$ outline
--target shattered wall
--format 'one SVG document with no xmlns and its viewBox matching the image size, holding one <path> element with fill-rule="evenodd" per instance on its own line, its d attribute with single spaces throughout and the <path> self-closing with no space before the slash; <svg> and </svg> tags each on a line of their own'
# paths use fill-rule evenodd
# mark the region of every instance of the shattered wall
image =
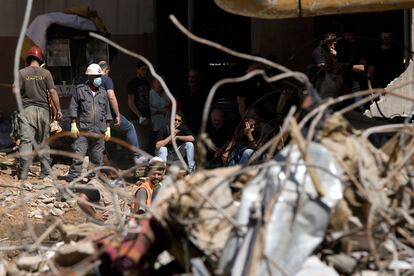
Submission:
<svg viewBox="0 0 414 276">
<path fill-rule="evenodd" d="M 382 96 L 378 102 L 370 104 L 370 109 L 365 112 L 366 115 L 370 117 L 381 117 L 406 116 L 410 114 L 412 106 L 412 102 L 411 102 L 399 97 L 398 98 L 387 94 Z M 409 65 L 405 71 L 396 79 L 389 84 L 386 89 L 395 93 L 406 96 L 410 97 L 414 97 L 413 85 L 414 67 L 411 56 Z M 411 51 L 413 51 L 414 40 L 413 23 L 411 25 Z"/>
</svg>

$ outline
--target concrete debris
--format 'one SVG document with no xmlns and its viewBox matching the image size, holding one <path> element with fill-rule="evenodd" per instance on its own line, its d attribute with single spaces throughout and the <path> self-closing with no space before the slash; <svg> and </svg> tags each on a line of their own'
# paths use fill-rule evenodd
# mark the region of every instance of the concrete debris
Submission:
<svg viewBox="0 0 414 276">
<path fill-rule="evenodd" d="M 331 263 L 335 269 L 339 272 L 348 275 L 352 274 L 355 270 L 357 265 L 357 260 L 347 255 L 343 254 L 339 254 L 337 255 L 332 255 L 327 257 L 327 261 L 330 265 Z"/>
<path fill-rule="evenodd" d="M 36 255 L 34 256 L 20 256 L 16 261 L 17 266 L 21 269 L 27 271 L 31 272 L 35 272 L 38 271 L 43 260 L 41 256 Z"/>
<path fill-rule="evenodd" d="M 65 267 L 72 266 L 76 264 L 87 257 L 93 255 L 96 250 L 94 244 L 90 241 L 83 241 L 71 244 L 63 245 L 59 247 L 53 260 L 58 264 Z"/>
<path fill-rule="evenodd" d="M 55 197 L 45 197 L 45 198 L 41 200 L 41 202 L 46 204 L 54 202 L 56 199 Z"/>
<path fill-rule="evenodd" d="M 50 209 L 50 213 L 55 216 L 60 216 L 64 214 L 64 213 L 65 212 L 60 209 L 54 207 Z"/>
<path fill-rule="evenodd" d="M 341 274 L 338 274 L 335 270 L 328 266 L 324 263 L 316 256 L 312 256 L 307 258 L 302 267 L 296 274 L 293 275 L 298 276 L 322 276 L 320 275 L 329 276 L 338 276 Z"/>
</svg>

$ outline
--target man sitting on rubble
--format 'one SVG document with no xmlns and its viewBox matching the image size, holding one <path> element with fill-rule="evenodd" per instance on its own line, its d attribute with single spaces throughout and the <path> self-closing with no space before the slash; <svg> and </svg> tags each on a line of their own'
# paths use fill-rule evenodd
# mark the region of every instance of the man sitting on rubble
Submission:
<svg viewBox="0 0 414 276">
<path fill-rule="evenodd" d="M 165 174 L 166 164 L 161 158 L 157 157 L 153 157 L 149 162 L 149 164 L 146 169 L 147 179 L 143 182 L 137 182 L 139 185 L 137 189 L 133 194 L 134 195 L 132 200 L 131 207 L 131 212 L 135 214 L 141 214 L 145 213 L 148 208 L 150 208 L 152 201 L 155 197 L 162 185 L 161 181 L 163 180 Z"/>
</svg>

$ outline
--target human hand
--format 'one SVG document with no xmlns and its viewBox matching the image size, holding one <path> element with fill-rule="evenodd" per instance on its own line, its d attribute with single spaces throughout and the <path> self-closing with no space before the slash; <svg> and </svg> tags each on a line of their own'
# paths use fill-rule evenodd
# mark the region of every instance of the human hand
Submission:
<svg viewBox="0 0 414 276">
<path fill-rule="evenodd" d="M 352 70 L 355 72 L 364 72 L 365 70 L 365 65 L 361 64 L 357 64 L 359 65 L 353 65 Z"/>
<path fill-rule="evenodd" d="M 72 122 L 71 125 L 70 135 L 71 137 L 76 139 L 77 138 L 79 137 L 79 129 L 77 127 L 76 122 Z"/>
<path fill-rule="evenodd" d="M 106 221 L 108 218 L 108 214 L 106 212 L 98 211 L 96 212 L 95 213 L 94 218 L 99 221 Z"/>
<path fill-rule="evenodd" d="M 111 135 L 110 127 L 107 127 L 107 128 L 104 134 L 104 140 L 107 141 L 110 139 Z"/>
<path fill-rule="evenodd" d="M 57 120 L 61 120 L 63 116 L 62 112 L 60 111 L 62 110 L 58 110 L 56 113 L 55 118 Z"/>
<path fill-rule="evenodd" d="M 249 121 L 246 120 L 244 123 L 245 123 L 244 134 L 248 136 L 248 135 L 252 133 L 254 129 L 254 125 L 250 125 Z"/>
<path fill-rule="evenodd" d="M 118 128 L 120 125 L 120 116 L 116 116 L 114 120 L 114 127 Z"/>
</svg>

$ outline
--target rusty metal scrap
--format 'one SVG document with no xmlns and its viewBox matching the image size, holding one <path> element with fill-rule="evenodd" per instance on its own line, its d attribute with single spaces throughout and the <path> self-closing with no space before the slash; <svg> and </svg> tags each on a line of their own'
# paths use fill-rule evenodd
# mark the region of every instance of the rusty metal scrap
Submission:
<svg viewBox="0 0 414 276">
<path fill-rule="evenodd" d="M 331 0 L 248 0 L 215 0 L 215 2 L 219 7 L 228 12 L 240 15 L 252 17 L 270 19 L 285 18 L 306 17 L 333 14 L 338 14 L 362 12 L 370 12 L 412 8 L 414 8 L 414 0 L 343 0 L 339 1 Z"/>
</svg>

